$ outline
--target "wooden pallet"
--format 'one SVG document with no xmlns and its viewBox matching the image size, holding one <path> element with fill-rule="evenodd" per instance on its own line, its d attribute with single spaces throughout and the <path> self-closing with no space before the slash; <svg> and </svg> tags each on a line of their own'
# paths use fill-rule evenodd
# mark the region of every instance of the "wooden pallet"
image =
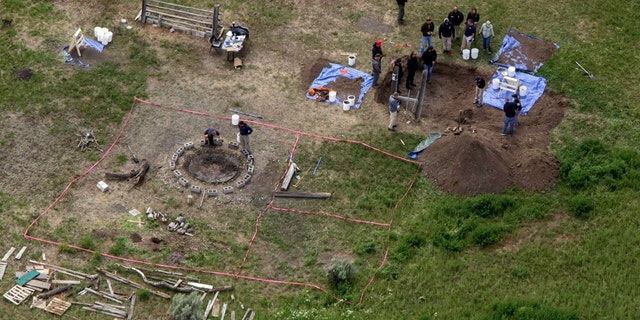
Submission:
<svg viewBox="0 0 640 320">
<path fill-rule="evenodd" d="M 6 299 L 10 301 L 16 305 L 20 304 L 25 300 L 32 294 L 33 294 L 34 290 L 22 287 L 23 286 L 16 285 L 6 293 L 3 295 Z"/>
<path fill-rule="evenodd" d="M 51 313 L 61 316 L 69 309 L 72 304 L 72 303 L 58 299 L 59 298 L 53 298 L 51 302 L 49 303 L 45 309 L 47 311 Z"/>
</svg>

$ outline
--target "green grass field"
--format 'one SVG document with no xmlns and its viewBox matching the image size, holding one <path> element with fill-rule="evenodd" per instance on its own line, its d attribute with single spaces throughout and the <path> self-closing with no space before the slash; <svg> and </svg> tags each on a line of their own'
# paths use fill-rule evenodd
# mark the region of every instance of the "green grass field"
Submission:
<svg viewBox="0 0 640 320">
<path fill-rule="evenodd" d="M 509 27 L 560 44 L 560 49 L 538 73 L 549 81 L 547 86 L 572 100 L 564 120 L 552 135 L 552 148 L 561 164 L 560 182 L 555 188 L 539 195 L 514 189 L 506 194 L 464 198 L 443 194 L 421 176 L 407 198 L 399 204 L 391 230 L 388 261 L 380 271 L 366 270 L 367 277 L 375 272 L 376 278 L 358 306 L 340 302 L 317 290 L 282 287 L 276 288 L 235 281 L 252 299 L 261 319 L 636 319 L 640 313 L 640 273 L 636 272 L 640 255 L 639 183 L 640 179 L 640 109 L 638 105 L 640 86 L 635 13 L 640 11 L 640 3 L 620 1 L 499 1 L 477 3 L 482 20 L 490 19 L 496 28 L 495 48 Z M 0 17 L 14 17 L 13 25 L 0 27 L 0 113 L 24 113 L 52 121 L 48 135 L 63 138 L 74 132 L 65 119 L 71 116 L 105 131 L 114 131 L 130 107 L 133 96 L 146 97 L 147 78 L 157 76 L 158 54 L 133 32 L 122 38 L 128 63 L 104 63 L 89 72 L 60 71 L 51 66 L 60 62 L 56 48 L 62 45 L 47 29 L 47 23 L 62 17 L 47 0 L 2 0 Z M 362 178 L 361 183 L 377 185 L 375 190 L 357 189 L 350 183 L 339 184 L 335 193 L 342 194 L 359 213 L 379 207 L 391 208 L 403 191 L 392 183 Z M 261 1 L 231 1 L 229 10 L 246 10 L 255 27 L 275 28 L 287 25 L 287 17 L 298 9 L 292 1 L 273 2 Z M 9 232 L 11 224 L 25 228 L 31 221 L 16 213 L 26 211 L 27 199 L 0 189 L 0 214 L 5 222 L 0 227 L 0 243 L 26 244 L 21 234 Z M 450 3 L 409 1 L 407 5 L 407 25 L 400 36 L 415 37 L 424 16 L 443 17 L 450 9 Z M 361 153 L 337 144 L 323 144 L 318 154 L 345 154 L 335 162 L 347 167 Z M 345 236 L 366 261 L 368 252 L 379 252 L 385 247 L 360 237 L 366 230 Z M 30 311 L 24 305 L 17 308 L 4 299 L 0 302 L 1 319 L 29 319 Z M 160 319 L 166 315 L 166 302 L 152 297 L 139 307 L 149 311 L 149 319 Z M 336 288 L 334 293 L 357 303 L 364 278 L 356 279 L 357 286 Z M 367 156 L 367 163 L 351 173 L 367 175 L 367 167 L 390 167 L 388 157 Z M 415 165 L 396 166 L 389 174 L 405 183 L 415 175 Z M 51 44 L 49 48 L 29 48 L 17 39 L 27 34 Z M 0 152 L 18 139 L 17 133 L 0 127 Z M 15 81 L 13 73 L 26 65 L 38 70 L 30 81 Z M 385 145 L 386 135 L 366 134 L 358 138 L 372 145 Z M 395 13 L 395 1 L 374 0 L 379 5 L 378 14 Z M 131 5 L 129 1 L 104 2 L 105 15 L 116 10 L 118 5 Z M 54 176 L 43 183 L 58 191 L 66 182 Z M 596 76 L 592 81 L 575 67 L 577 60 Z M 336 12 L 355 22 L 363 16 L 350 10 Z M 0 286 L 3 293 L 11 287 L 6 275 Z M 466 13 L 473 3 L 465 1 L 457 4 Z M 214 257 L 191 257 L 196 265 Z M 180 1 L 188 5 L 205 5 L 204 1 Z M 93 266 L 103 261 L 95 256 L 88 258 Z M 53 319 L 57 317 L 39 312 L 40 319 Z M 406 135 L 405 141 L 419 141 L 420 137 Z M 401 156 L 405 151 L 399 148 L 388 150 Z M 73 313 L 74 318 L 86 318 L 87 313 Z M 306 262 L 315 261 L 312 247 Z M 75 255 L 74 251 L 61 248 L 61 253 Z M 84 239 L 85 246 L 93 246 L 92 239 Z M 280 246 L 288 241 L 270 239 Z M 369 236 L 374 239 L 385 238 L 377 233 Z M 308 243 L 322 250 L 323 244 Z M 96 160 L 95 153 L 84 160 Z M 126 250 L 126 244 L 113 249 Z M 38 200 L 46 204 L 50 197 Z"/>
</svg>

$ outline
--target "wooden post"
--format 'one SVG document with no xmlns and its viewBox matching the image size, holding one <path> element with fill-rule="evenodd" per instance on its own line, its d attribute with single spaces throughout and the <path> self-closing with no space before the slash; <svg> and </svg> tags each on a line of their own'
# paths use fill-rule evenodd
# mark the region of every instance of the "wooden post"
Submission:
<svg viewBox="0 0 640 320">
<path fill-rule="evenodd" d="M 419 121 L 421 117 L 422 110 L 422 106 L 424 95 L 425 89 L 426 91 L 427 77 L 427 70 L 423 70 L 422 74 L 421 85 L 420 91 L 418 95 L 417 102 L 415 118 L 416 121 Z"/>
</svg>

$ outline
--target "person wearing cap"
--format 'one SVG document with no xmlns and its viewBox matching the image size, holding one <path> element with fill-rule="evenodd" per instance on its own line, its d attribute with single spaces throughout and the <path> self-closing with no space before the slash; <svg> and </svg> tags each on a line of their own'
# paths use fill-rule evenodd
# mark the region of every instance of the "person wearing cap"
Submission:
<svg viewBox="0 0 640 320">
<path fill-rule="evenodd" d="M 380 53 L 376 53 L 372 60 L 372 72 L 373 80 L 372 84 L 373 86 L 377 86 L 380 73 L 381 73 L 381 59 L 382 55 Z"/>
<path fill-rule="evenodd" d="M 396 0 L 398 5 L 399 10 L 398 13 L 398 22 L 399 24 L 403 24 L 404 23 L 405 5 L 407 1 L 408 0 Z"/>
<path fill-rule="evenodd" d="M 453 55 L 451 48 L 452 40 L 455 34 L 454 27 L 450 22 L 448 18 L 445 18 L 443 22 L 439 27 L 439 37 L 443 42 L 443 53 Z"/>
<path fill-rule="evenodd" d="M 389 111 L 390 115 L 388 129 L 390 131 L 395 131 L 397 116 L 400 107 L 401 101 L 399 97 L 399 92 L 395 92 L 390 96 L 389 101 Z"/>
<path fill-rule="evenodd" d="M 432 46 L 432 36 L 435 30 L 435 25 L 432 21 L 430 17 L 427 17 L 425 22 L 423 23 L 421 27 L 422 39 L 420 49 L 420 55 L 424 54 L 425 44 L 427 45 L 426 47 Z"/>
<path fill-rule="evenodd" d="M 455 33 L 454 37 L 460 37 L 460 25 L 465 21 L 464 19 L 464 15 L 463 13 L 459 11 L 457 6 L 454 6 L 453 9 L 448 15 L 449 22 L 454 26 Z"/>
<path fill-rule="evenodd" d="M 380 54 L 381 58 L 384 55 L 381 47 L 383 43 L 381 40 L 376 40 L 378 41 L 375 41 L 372 47 L 372 59 L 375 58 L 376 54 Z"/>
<path fill-rule="evenodd" d="M 480 32 L 483 38 L 483 49 L 489 53 L 490 54 L 492 53 L 491 42 L 490 44 L 491 39 L 494 35 L 494 31 L 491 23 L 488 19 L 485 23 L 483 23 L 480 29 Z"/>
<path fill-rule="evenodd" d="M 424 70 L 427 70 L 427 83 L 430 83 L 430 80 L 433 68 L 436 62 L 437 57 L 437 53 L 431 45 L 424 53 L 421 58 L 422 58 L 424 66 Z"/>
</svg>

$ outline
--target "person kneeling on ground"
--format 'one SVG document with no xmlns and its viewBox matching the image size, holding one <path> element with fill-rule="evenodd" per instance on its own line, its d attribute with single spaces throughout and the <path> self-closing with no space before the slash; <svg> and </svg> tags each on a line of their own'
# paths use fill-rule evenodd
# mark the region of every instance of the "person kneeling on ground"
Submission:
<svg viewBox="0 0 640 320">
<path fill-rule="evenodd" d="M 214 144 L 214 139 L 219 138 L 220 136 L 220 132 L 214 128 L 209 128 L 204 132 L 204 136 L 205 142 L 211 146 L 215 145 Z"/>
</svg>

